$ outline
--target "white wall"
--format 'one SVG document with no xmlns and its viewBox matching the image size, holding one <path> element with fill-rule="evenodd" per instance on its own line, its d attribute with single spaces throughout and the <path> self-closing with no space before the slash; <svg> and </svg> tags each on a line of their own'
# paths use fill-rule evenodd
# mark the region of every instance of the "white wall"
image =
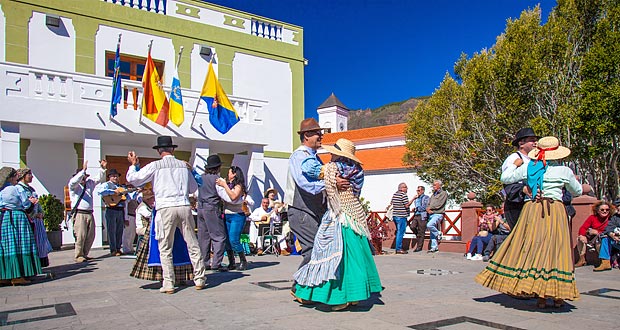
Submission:
<svg viewBox="0 0 620 330">
<path fill-rule="evenodd" d="M 5 53 L 6 35 L 5 29 L 6 21 L 5 16 L 1 4 L 0 5 L 0 61 L 5 61 L 6 59 Z"/>
<path fill-rule="evenodd" d="M 264 128 L 264 132 L 268 137 L 266 150 L 273 151 L 290 152 L 292 148 L 292 132 L 290 128 L 292 124 L 292 73 L 288 63 L 258 57 L 241 53 L 236 53 L 233 62 L 233 95 L 241 97 L 262 100 L 268 100 L 269 104 L 265 107 L 264 112 L 263 122 L 271 125 Z"/>
<path fill-rule="evenodd" d="M 75 32 L 71 19 L 60 17 L 61 23 L 58 28 L 46 26 L 46 13 L 33 12 L 33 15 L 29 23 L 29 50 L 29 64 L 36 67 L 41 67 L 52 70 L 71 72 L 75 72 Z"/>
<path fill-rule="evenodd" d="M 39 195 L 50 193 L 54 195 L 64 203 L 64 187 L 75 172 L 77 161 L 77 155 L 72 143 L 66 142 L 59 142 L 39 140 L 31 140 L 26 154 L 27 160 L 27 166 L 32 169 L 35 178 L 32 185 Z"/>
</svg>

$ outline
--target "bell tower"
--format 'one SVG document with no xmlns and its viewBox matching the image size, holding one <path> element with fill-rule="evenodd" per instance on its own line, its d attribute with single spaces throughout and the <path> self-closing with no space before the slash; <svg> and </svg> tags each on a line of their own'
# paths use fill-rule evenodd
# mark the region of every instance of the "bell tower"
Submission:
<svg viewBox="0 0 620 330">
<path fill-rule="evenodd" d="M 322 127 L 330 129 L 334 133 L 336 132 L 347 131 L 348 127 L 348 115 L 349 109 L 332 93 L 317 109 L 319 125 Z"/>
</svg>

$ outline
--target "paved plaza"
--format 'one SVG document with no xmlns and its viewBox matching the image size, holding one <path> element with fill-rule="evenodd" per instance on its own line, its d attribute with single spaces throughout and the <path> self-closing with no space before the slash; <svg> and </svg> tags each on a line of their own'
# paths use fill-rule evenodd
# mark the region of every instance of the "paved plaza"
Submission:
<svg viewBox="0 0 620 330">
<path fill-rule="evenodd" d="M 182 287 L 173 295 L 158 293 L 159 284 L 129 277 L 134 260 L 108 256 L 107 250 L 97 249 L 90 253 L 96 260 L 80 264 L 72 263 L 72 249 L 50 253 L 51 270 L 56 276 L 55 280 L 39 276 L 31 286 L 0 287 L 0 329 L 280 329 L 590 329 L 609 329 L 618 327 L 620 302 L 620 269 L 594 274 L 591 266 L 576 269 L 577 285 L 582 295 L 580 301 L 570 302 L 562 308 L 536 309 L 536 299 L 517 300 L 475 284 L 473 278 L 486 264 L 482 262 L 465 260 L 460 254 L 440 252 L 435 254 L 419 253 L 403 255 L 392 254 L 375 257 L 385 291 L 345 311 L 332 312 L 324 305 L 303 306 L 293 302 L 289 293 L 291 275 L 301 260 L 300 256 L 277 256 L 270 255 L 249 257 L 250 267 L 245 272 L 208 273 L 208 288 L 199 292 L 192 286 Z"/>
</svg>

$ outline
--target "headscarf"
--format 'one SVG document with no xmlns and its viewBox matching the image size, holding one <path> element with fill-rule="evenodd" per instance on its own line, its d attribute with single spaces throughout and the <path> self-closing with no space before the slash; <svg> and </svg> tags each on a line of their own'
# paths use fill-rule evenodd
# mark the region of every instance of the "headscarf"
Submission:
<svg viewBox="0 0 620 330">
<path fill-rule="evenodd" d="M 529 162 L 527 170 L 527 185 L 531 188 L 532 192 L 532 199 L 536 199 L 535 198 L 539 189 L 542 189 L 543 179 L 545 173 L 548 167 L 544 161 L 534 160 Z"/>
<path fill-rule="evenodd" d="M 352 189 L 355 196 L 359 198 L 364 181 L 364 173 L 362 167 L 356 162 L 348 158 L 340 157 L 336 162 L 341 177 L 348 179 L 351 184 Z"/>
</svg>

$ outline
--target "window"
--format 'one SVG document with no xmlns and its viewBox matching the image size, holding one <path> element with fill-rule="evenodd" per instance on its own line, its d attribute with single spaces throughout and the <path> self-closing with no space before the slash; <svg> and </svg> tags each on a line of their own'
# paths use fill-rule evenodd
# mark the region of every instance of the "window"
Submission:
<svg viewBox="0 0 620 330">
<path fill-rule="evenodd" d="M 136 81 L 141 81 L 145 68 L 146 58 L 120 54 L 120 67 L 121 79 L 126 79 Z M 113 77 L 114 71 L 115 52 L 106 52 L 106 76 Z M 156 60 L 153 61 L 161 80 L 163 80 L 164 62 Z"/>
</svg>

